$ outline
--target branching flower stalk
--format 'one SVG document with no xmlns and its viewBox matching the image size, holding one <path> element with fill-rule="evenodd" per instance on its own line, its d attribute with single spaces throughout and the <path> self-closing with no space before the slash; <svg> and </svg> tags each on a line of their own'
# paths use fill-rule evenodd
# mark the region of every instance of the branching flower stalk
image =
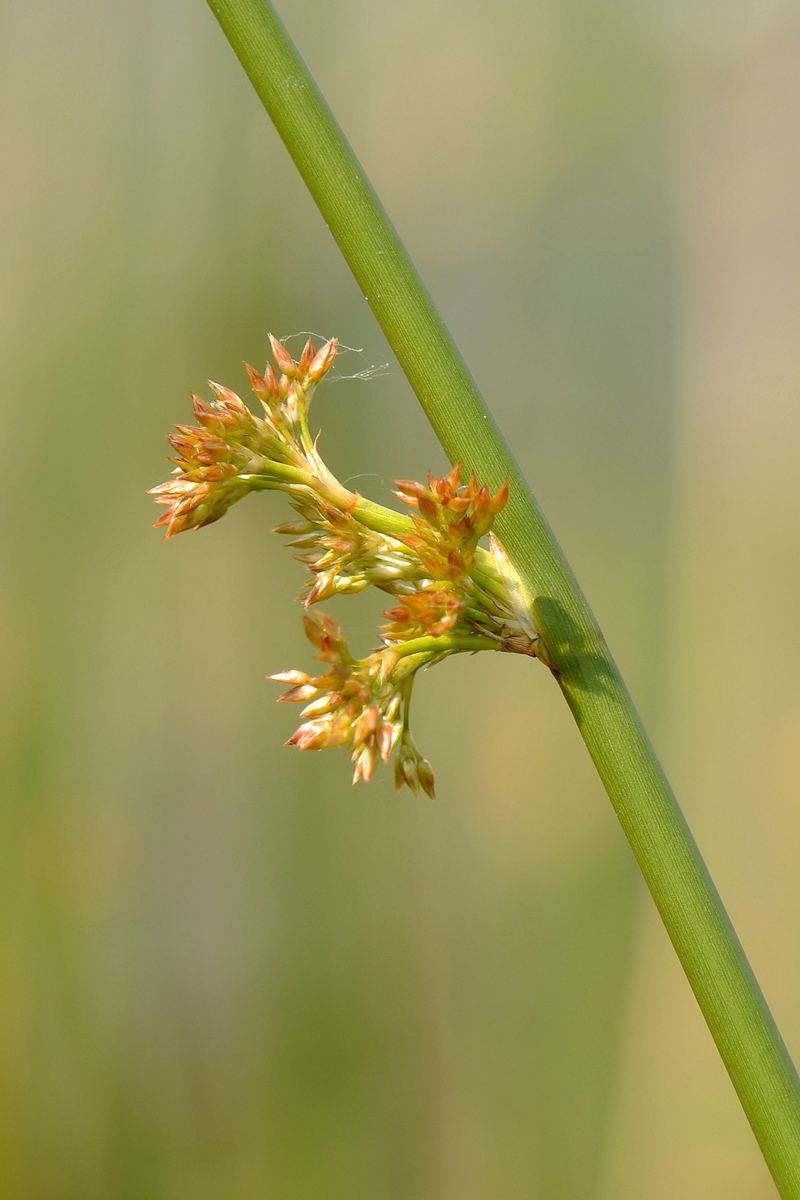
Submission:
<svg viewBox="0 0 800 1200">
<path fill-rule="evenodd" d="M 299 519 L 277 526 L 311 574 L 303 590 L 305 632 L 327 670 L 316 678 L 295 669 L 272 675 L 272 680 L 291 685 L 281 700 L 303 702 L 302 723 L 288 743 L 304 750 L 346 746 L 354 763 L 353 782 L 370 780 L 378 763 L 395 755 L 395 784 L 434 796 L 433 770 L 418 750 L 409 728 L 410 697 L 417 672 L 455 653 L 492 649 L 536 656 L 540 639 L 515 593 L 513 573 L 497 538 L 491 552 L 479 546 L 508 500 L 507 483 L 493 495 L 472 476 L 461 485 L 459 465 L 442 479 L 429 475 L 427 484 L 398 480 L 395 493 L 413 512 L 409 518 L 367 501 L 342 485 L 325 464 L 309 431 L 308 410 L 316 387 L 335 362 L 336 338 L 316 350 L 310 338 L 296 362 L 281 341 L 270 337 L 276 369 L 270 363 L 262 375 L 245 363 L 252 389 L 263 411 L 257 416 L 235 392 L 211 382 L 212 402 L 192 396 L 196 426 L 178 425 L 168 439 L 176 453 L 172 478 L 151 491 L 165 508 L 155 525 L 166 527 L 165 538 L 218 521 L 232 505 L 254 490 L 285 491 Z M 379 633 L 382 645 L 360 660 L 352 655 L 340 625 L 328 616 L 307 611 L 333 595 L 359 592 L 372 585 L 396 598 Z"/>
</svg>

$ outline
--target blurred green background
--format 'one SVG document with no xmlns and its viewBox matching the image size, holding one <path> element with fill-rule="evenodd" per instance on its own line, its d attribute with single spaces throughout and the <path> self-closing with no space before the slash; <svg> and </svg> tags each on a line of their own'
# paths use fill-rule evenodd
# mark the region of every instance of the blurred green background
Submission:
<svg viewBox="0 0 800 1200">
<path fill-rule="evenodd" d="M 208 376 L 244 392 L 243 358 L 264 365 L 268 334 L 312 330 L 363 350 L 341 357 L 342 376 L 389 363 L 386 373 L 328 384 L 316 403 L 326 457 L 341 476 L 386 503 L 393 479 L 444 467 L 443 456 L 276 136 L 202 0 L 1 0 L 0 22 L 0 358 L 3 378 L 2 569 L 0 576 L 0 1196 L 13 1200 L 763 1200 L 776 1194 L 558 691 L 536 663 L 491 654 L 444 664 L 420 681 L 414 727 L 438 774 L 437 803 L 394 794 L 389 772 L 353 790 L 343 757 L 284 749 L 294 721 L 265 674 L 311 662 L 294 603 L 303 574 L 269 531 L 287 512 L 279 497 L 254 496 L 202 533 L 162 545 L 146 490 L 166 477 L 166 433 Z M 609 636 L 791 1048 L 800 1053 L 800 233 L 800 7 L 780 0 L 494 0 L 283 0 L 282 12 L 379 190 L 515 448 Z M 365 596 L 328 606 L 366 649 L 381 601 Z"/>
</svg>

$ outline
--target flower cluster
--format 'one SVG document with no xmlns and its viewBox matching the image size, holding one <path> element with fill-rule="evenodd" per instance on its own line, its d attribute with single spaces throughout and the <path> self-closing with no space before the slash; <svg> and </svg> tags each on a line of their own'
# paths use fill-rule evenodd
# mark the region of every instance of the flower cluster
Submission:
<svg viewBox="0 0 800 1200">
<path fill-rule="evenodd" d="M 371 584 L 388 590 L 409 576 L 414 567 L 412 558 L 396 540 L 366 527 L 353 512 L 360 499 L 356 494 L 342 507 L 338 507 L 319 495 L 292 497 L 292 503 L 302 519 L 277 526 L 273 532 L 292 536 L 287 546 L 304 552 L 295 557 L 309 569 L 310 575 L 304 586 L 304 602 L 307 607 L 334 594 L 359 592 Z"/>
<path fill-rule="evenodd" d="M 310 434 L 306 415 L 315 387 L 334 362 L 338 344 L 332 339 L 316 351 L 310 339 L 296 362 L 282 343 L 271 337 L 276 368 L 268 366 L 263 375 L 245 367 L 264 414 L 256 416 L 236 394 L 214 383 L 211 404 L 192 396 L 198 426 L 178 426 L 169 439 L 177 454 L 172 478 L 152 491 L 166 510 L 155 524 L 166 526 L 166 537 L 216 521 L 234 503 L 252 490 L 285 490 L 298 518 L 277 527 L 309 572 L 302 598 L 306 609 L 333 595 L 377 587 L 395 598 L 379 634 L 382 645 L 360 660 L 351 655 L 340 626 L 328 616 L 305 611 L 305 632 L 328 669 L 316 678 L 295 670 L 270 677 L 291 687 L 280 699 L 305 702 L 301 724 L 289 742 L 301 749 L 347 746 L 354 764 L 353 780 L 370 780 L 378 764 L 395 756 L 395 784 L 434 796 L 433 774 L 410 734 L 407 718 L 415 673 L 455 652 L 495 649 L 536 655 L 539 641 L 500 544 L 493 540 L 491 551 L 479 546 L 508 499 L 506 483 L 494 495 L 472 475 L 462 485 L 458 465 L 441 479 L 429 474 L 427 484 L 399 480 L 395 493 L 413 512 L 407 517 L 380 507 L 345 488 L 326 467 Z"/>
<path fill-rule="evenodd" d="M 193 393 L 193 410 L 199 426 L 178 425 L 168 439 L 177 454 L 173 476 L 166 482 L 150 491 L 166 509 L 155 524 L 166 527 L 165 540 L 182 531 L 207 525 L 220 518 L 232 504 L 254 489 L 276 487 L 301 491 L 321 468 L 323 477 L 329 474 L 319 460 L 307 431 L 307 410 L 316 385 L 334 363 L 337 346 L 335 338 L 316 352 L 309 339 L 297 364 L 279 341 L 271 339 L 279 376 L 270 364 L 263 376 L 245 363 L 253 391 L 262 404 L 263 416 L 255 416 L 235 392 L 209 381 L 215 399 L 209 404 Z"/>
<path fill-rule="evenodd" d="M 287 671 L 270 676 L 272 680 L 292 685 L 280 700 L 308 702 L 302 712 L 303 721 L 288 743 L 302 749 L 315 749 L 333 746 L 348 746 L 354 765 L 353 781 L 369 781 L 379 761 L 387 762 L 400 739 L 410 740 L 407 731 L 408 700 L 410 696 L 410 677 L 389 664 L 388 656 L 375 652 L 363 660 L 353 659 L 340 626 L 325 614 L 307 614 L 303 617 L 306 634 L 318 651 L 317 660 L 330 664 L 327 671 L 314 679 L 301 671 Z M 413 779 L 409 770 L 409 783 L 433 795 L 433 776 L 427 763 L 420 758 L 422 768 Z"/>
<path fill-rule="evenodd" d="M 466 485 L 459 485 L 460 466 L 456 465 L 447 476 L 438 479 L 429 473 L 428 486 L 412 481 L 397 481 L 395 495 L 418 513 L 413 518 L 410 532 L 398 535 L 398 540 L 414 553 L 423 576 L 412 593 L 405 596 L 402 603 L 386 612 L 391 621 L 383 630 L 384 640 L 393 641 L 417 637 L 423 631 L 430 636 L 439 636 L 465 620 L 471 631 L 491 635 L 500 631 L 506 611 L 492 604 L 490 593 L 479 595 L 480 585 L 474 576 L 475 556 L 480 538 L 489 532 L 496 516 L 507 502 L 508 488 L 504 483 L 493 498 L 486 486 L 479 486 L 473 473 Z"/>
</svg>

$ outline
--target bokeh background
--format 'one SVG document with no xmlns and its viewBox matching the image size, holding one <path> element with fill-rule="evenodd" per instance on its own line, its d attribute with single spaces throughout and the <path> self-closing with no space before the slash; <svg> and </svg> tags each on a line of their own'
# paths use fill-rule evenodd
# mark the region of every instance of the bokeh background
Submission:
<svg viewBox="0 0 800 1200">
<path fill-rule="evenodd" d="M 395 795 L 389 774 L 354 790 L 340 754 L 301 755 L 282 746 L 294 723 L 266 673 L 311 662 L 293 602 L 303 575 L 269 531 L 285 514 L 279 497 L 253 496 L 213 527 L 162 545 L 146 490 L 166 476 L 166 433 L 208 376 L 243 390 L 242 358 L 264 365 L 267 332 L 336 335 L 360 352 L 342 355 L 339 379 L 315 403 L 328 461 L 369 496 L 387 502 L 392 480 L 444 467 L 443 456 L 313 206 L 203 0 L 2 0 L 0 11 L 0 353 L 2 376 L 0 656 L 0 1195 L 15 1200 L 765 1200 L 775 1191 L 557 689 L 537 664 L 494 655 L 443 664 L 419 683 L 417 736 L 438 772 L 438 802 Z M 282 11 L 387 205 L 515 448 L 604 625 L 791 1048 L 800 1054 L 800 92 L 800 7 L 784 0 L 283 0 Z M 366 649 L 381 601 L 365 595 L 329 608 Z"/>
</svg>

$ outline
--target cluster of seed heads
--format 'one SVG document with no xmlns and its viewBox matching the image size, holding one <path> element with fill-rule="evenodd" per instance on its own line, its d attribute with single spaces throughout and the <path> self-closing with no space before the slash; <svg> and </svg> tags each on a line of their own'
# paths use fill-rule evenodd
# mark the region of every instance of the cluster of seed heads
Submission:
<svg viewBox="0 0 800 1200">
<path fill-rule="evenodd" d="M 500 544 L 493 540 L 491 553 L 479 545 L 508 499 L 506 483 L 494 495 L 472 475 L 462 484 L 458 465 L 441 479 L 429 474 L 427 484 L 398 480 L 395 494 L 411 511 L 406 517 L 371 503 L 342 485 L 324 464 L 308 428 L 308 410 L 315 388 L 333 365 L 338 347 L 335 338 L 316 350 L 310 339 L 296 362 L 283 344 L 271 336 L 274 363 L 262 374 L 244 364 L 262 412 L 255 415 L 236 393 L 213 382 L 211 403 L 192 395 L 196 426 L 178 425 L 168 439 L 176 454 L 171 478 L 151 491 L 165 508 L 155 525 L 166 527 L 165 538 L 215 522 L 238 500 L 256 489 L 285 491 L 298 518 L 277 527 L 309 572 L 302 596 L 305 631 L 326 671 L 315 677 L 294 669 L 269 677 L 290 687 L 280 699 L 304 703 L 301 724 L 288 743 L 302 749 L 346 746 L 354 764 L 353 781 L 370 779 L 379 763 L 394 757 L 395 784 L 434 796 L 433 773 L 417 748 L 409 729 L 409 705 L 416 672 L 455 652 L 496 649 L 535 655 L 539 646 L 536 632 L 516 597 Z M 381 645 L 361 660 L 352 656 L 340 625 L 310 608 L 335 594 L 358 592 L 373 585 L 395 598 L 379 631 Z"/>
</svg>

